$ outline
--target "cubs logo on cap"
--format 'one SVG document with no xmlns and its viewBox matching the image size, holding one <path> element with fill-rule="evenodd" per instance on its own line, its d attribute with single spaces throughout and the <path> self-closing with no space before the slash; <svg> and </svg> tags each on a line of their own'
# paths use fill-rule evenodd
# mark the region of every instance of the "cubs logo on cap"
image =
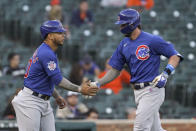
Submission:
<svg viewBox="0 0 196 131">
<path fill-rule="evenodd" d="M 50 61 L 48 64 L 48 68 L 51 72 L 52 71 L 56 69 L 56 63 L 54 61 Z"/>
<path fill-rule="evenodd" d="M 148 46 L 146 45 L 141 45 L 137 47 L 136 51 L 136 55 L 137 59 L 142 60 L 147 60 L 150 56 L 149 52 L 150 54 L 150 50 Z"/>
</svg>

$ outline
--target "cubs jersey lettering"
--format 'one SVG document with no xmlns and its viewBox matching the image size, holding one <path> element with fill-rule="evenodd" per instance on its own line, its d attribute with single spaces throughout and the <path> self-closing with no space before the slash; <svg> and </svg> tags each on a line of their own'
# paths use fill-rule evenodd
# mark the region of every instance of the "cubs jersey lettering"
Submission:
<svg viewBox="0 0 196 131">
<path fill-rule="evenodd" d="M 134 40 L 129 39 L 131 38 L 126 37 L 121 41 L 116 50 L 113 54 L 109 62 L 109 63 L 113 68 L 118 70 L 120 71 L 123 67 L 125 63 L 128 65 L 132 79 L 130 81 L 131 83 L 150 82 L 159 74 L 160 59 L 160 55 L 166 56 L 168 58 L 174 55 L 178 55 L 179 53 L 175 50 L 173 45 L 165 41 L 160 37 L 155 35 L 150 34 L 146 32 L 141 31 L 140 35 Z"/>
<path fill-rule="evenodd" d="M 63 78 L 60 71 L 58 64 L 57 57 L 55 53 L 47 44 L 43 43 L 37 48 L 37 49 L 34 53 L 29 62 L 27 66 L 26 71 L 24 78 L 24 86 L 38 93 L 47 95 L 51 96 L 54 89 L 54 85 L 58 85 L 62 79 Z"/>
</svg>

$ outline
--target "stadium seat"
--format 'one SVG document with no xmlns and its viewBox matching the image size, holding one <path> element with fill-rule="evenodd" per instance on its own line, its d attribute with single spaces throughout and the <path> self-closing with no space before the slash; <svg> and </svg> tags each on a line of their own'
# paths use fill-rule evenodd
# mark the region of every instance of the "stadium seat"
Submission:
<svg viewBox="0 0 196 131">
<path fill-rule="evenodd" d="M 195 63 L 196 56 L 195 47 L 191 47 L 189 44 L 190 41 L 196 41 L 196 30 L 195 32 L 196 24 L 196 0 L 155 0 L 155 5 L 150 11 L 143 10 L 141 14 L 142 30 L 152 33 L 156 29 L 164 39 L 173 43 L 178 51 L 184 56 L 184 60 L 176 70 L 175 74 L 171 76 L 167 83 L 166 92 L 166 100 L 161 108 L 163 114 L 163 118 L 187 118 L 191 117 L 191 109 L 196 107 L 195 99 L 196 91 L 195 75 L 196 61 Z M 0 32 L 1 36 L 0 39 L 1 43 L 0 46 L 1 64 L 6 65 L 8 64 L 7 59 L 8 54 L 14 51 L 22 54 L 22 64 L 26 65 L 29 58 L 32 54 L 34 50 L 41 42 L 40 32 L 39 28 L 41 24 L 45 19 L 46 15 L 45 6 L 50 5 L 50 1 L 40 0 L 36 1 L 32 0 L 25 0 L 11 1 L 16 3 L 11 5 L 9 0 L 0 0 L 0 6 L 1 10 L 0 15 Z M 119 26 L 113 24 L 117 19 L 117 15 L 122 8 L 107 7 L 100 7 L 100 1 L 89 0 L 90 8 L 93 12 L 94 17 L 93 20 L 94 23 L 92 27 L 84 25 L 79 28 L 70 26 L 71 38 L 64 43 L 66 43 L 61 51 L 63 53 L 61 58 L 68 58 L 71 63 L 78 61 L 81 56 L 83 56 L 84 52 L 89 52 L 92 54 L 95 61 L 102 64 L 105 59 L 111 56 L 118 45 L 124 36 L 119 32 Z M 100 113 L 100 118 L 126 118 L 125 112 L 125 108 L 135 106 L 133 89 L 129 88 L 125 88 L 117 95 L 112 94 L 108 95 L 104 90 L 100 90 L 97 96 L 96 96 L 91 99 L 85 99 L 82 97 L 79 99 L 90 107 L 96 107 Z M 3 100 L 0 110 L 0 115 L 7 104 L 6 101 L 7 97 L 13 93 L 19 87 L 24 84 L 22 80 L 15 79 L 5 76 L 0 78 L 0 87 L 5 93 L 0 96 L 0 99 Z M 79 4 L 79 1 L 63 0 L 61 2 L 63 9 L 70 17 L 72 10 L 76 8 Z M 70 68 L 66 67 L 62 68 L 63 75 L 68 76 Z M 168 61 L 166 60 L 161 60 L 161 65 L 160 72 L 164 69 Z M 58 88 L 61 94 L 65 95 L 65 91 Z M 63 59 L 60 65 L 64 66 Z M 23 9 L 26 4 L 28 9 Z M 56 106 L 52 100 L 54 108 Z M 181 106 L 187 106 L 187 109 Z M 186 25 L 190 23 L 188 27 Z"/>
</svg>

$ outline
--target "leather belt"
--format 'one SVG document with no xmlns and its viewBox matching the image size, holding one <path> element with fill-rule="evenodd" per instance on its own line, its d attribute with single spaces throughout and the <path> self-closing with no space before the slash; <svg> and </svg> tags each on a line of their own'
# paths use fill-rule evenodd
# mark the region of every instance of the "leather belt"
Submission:
<svg viewBox="0 0 196 131">
<path fill-rule="evenodd" d="M 50 96 L 42 94 L 40 94 L 31 90 L 30 88 L 24 87 L 23 90 L 28 93 L 40 98 L 44 100 L 45 100 L 45 101 L 50 99 Z"/>
<path fill-rule="evenodd" d="M 133 83 L 133 87 L 135 90 L 139 90 L 151 85 L 151 82 L 146 82 L 144 83 Z"/>
</svg>

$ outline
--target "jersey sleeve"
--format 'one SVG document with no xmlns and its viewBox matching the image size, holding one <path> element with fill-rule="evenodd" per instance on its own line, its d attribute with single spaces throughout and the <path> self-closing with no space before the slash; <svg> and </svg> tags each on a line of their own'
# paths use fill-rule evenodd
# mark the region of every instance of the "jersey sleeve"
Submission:
<svg viewBox="0 0 196 131">
<path fill-rule="evenodd" d="M 41 55 L 41 60 L 40 58 L 42 66 L 49 77 L 51 77 L 52 81 L 56 84 L 54 85 L 58 85 L 62 79 L 63 78 L 60 71 L 57 59 L 54 55 L 49 53 L 46 53 Z"/>
<path fill-rule="evenodd" d="M 126 61 L 125 58 L 122 53 L 122 44 L 119 44 L 119 45 L 115 51 L 110 59 L 109 64 L 111 66 L 113 66 L 111 67 L 117 70 L 121 71 Z"/>
<path fill-rule="evenodd" d="M 157 55 L 162 55 L 167 57 L 168 58 L 169 58 L 174 55 L 178 55 L 181 56 L 175 49 L 173 45 L 173 44 L 167 42 L 160 37 L 158 36 L 154 36 L 154 37 L 151 42 L 150 47 L 152 52 Z"/>
</svg>

